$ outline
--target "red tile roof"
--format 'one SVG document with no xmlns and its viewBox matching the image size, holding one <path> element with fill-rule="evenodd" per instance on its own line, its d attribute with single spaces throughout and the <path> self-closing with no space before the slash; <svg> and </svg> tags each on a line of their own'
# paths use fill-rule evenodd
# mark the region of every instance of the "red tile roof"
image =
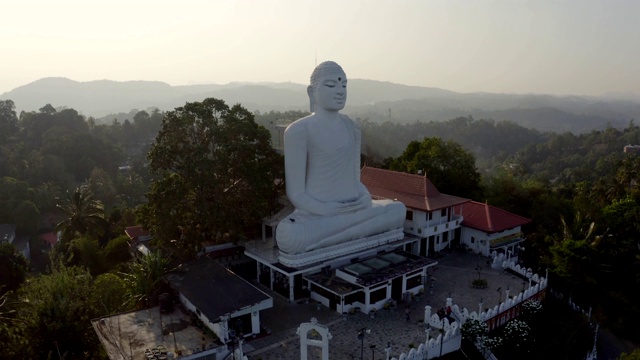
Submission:
<svg viewBox="0 0 640 360">
<path fill-rule="evenodd" d="M 134 226 L 126 227 L 125 232 L 127 236 L 131 239 L 136 239 L 142 236 L 149 236 L 150 232 L 142 227 L 142 226 L 137 225 L 139 226 Z"/>
<path fill-rule="evenodd" d="M 52 246 L 54 246 L 57 242 L 57 237 L 53 232 L 49 232 L 40 235 L 40 239 L 46 242 Z"/>
<path fill-rule="evenodd" d="M 490 205 L 472 201 L 460 205 L 457 212 L 460 212 L 464 218 L 461 225 L 490 233 L 496 233 L 530 223 L 530 220 Z"/>
<path fill-rule="evenodd" d="M 361 171 L 361 180 L 374 198 L 379 198 L 394 199 L 402 202 L 408 208 L 426 211 L 432 211 L 462 204 L 470 200 L 440 193 L 430 180 L 425 176 L 368 167 L 364 166 Z"/>
</svg>

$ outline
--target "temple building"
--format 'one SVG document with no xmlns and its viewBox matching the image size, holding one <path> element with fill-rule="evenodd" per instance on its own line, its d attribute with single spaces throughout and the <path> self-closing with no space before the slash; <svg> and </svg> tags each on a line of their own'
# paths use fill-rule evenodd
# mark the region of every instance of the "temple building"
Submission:
<svg viewBox="0 0 640 360">
<path fill-rule="evenodd" d="M 502 255 L 508 258 L 513 257 L 517 257 L 523 248 L 521 245 L 525 240 L 521 231 L 522 226 L 530 223 L 530 220 L 490 205 L 473 201 L 469 201 L 459 206 L 456 210 L 463 215 L 464 219 L 462 225 L 461 243 L 472 252 L 486 256 L 489 256 L 494 253 L 499 256 Z"/>
</svg>

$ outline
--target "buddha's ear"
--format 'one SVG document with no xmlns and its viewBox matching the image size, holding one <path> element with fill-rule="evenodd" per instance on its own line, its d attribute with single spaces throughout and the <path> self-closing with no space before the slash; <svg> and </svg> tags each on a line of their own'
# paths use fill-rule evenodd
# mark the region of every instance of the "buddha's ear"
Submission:
<svg viewBox="0 0 640 360">
<path fill-rule="evenodd" d="M 307 93 L 309 97 L 310 103 L 310 111 L 312 114 L 315 110 L 315 103 L 314 88 L 312 85 L 308 85 L 307 89 Z"/>
</svg>

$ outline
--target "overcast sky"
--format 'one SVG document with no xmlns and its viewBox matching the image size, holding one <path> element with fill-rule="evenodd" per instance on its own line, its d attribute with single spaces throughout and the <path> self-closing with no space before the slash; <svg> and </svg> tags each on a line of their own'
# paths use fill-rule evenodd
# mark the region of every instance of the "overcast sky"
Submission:
<svg viewBox="0 0 640 360">
<path fill-rule="evenodd" d="M 43 77 L 65 77 L 79 81 L 106 79 L 121 81 L 134 80 L 158 80 L 174 85 L 244 81 L 268 81 L 306 83 L 316 61 L 333 60 L 341 64 L 349 77 L 442 88 L 462 92 L 534 93 L 592 95 L 615 92 L 640 94 L 640 1 L 550 0 L 519 1 L 455 0 L 432 1 L 280 0 L 229 1 L 225 0 L 140 1 L 92 0 L 71 1 L 0 0 L 0 94 Z"/>
</svg>

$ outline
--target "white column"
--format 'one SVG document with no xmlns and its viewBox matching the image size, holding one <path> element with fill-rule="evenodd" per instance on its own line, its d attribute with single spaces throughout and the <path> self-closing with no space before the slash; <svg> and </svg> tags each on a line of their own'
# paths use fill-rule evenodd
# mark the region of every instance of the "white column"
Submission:
<svg viewBox="0 0 640 360">
<path fill-rule="evenodd" d="M 254 310 L 251 314 L 252 314 L 251 318 L 252 328 L 252 333 L 255 334 L 259 334 L 260 332 L 260 321 L 259 312 Z"/>
<path fill-rule="evenodd" d="M 289 298 L 290 302 L 294 302 L 294 276 L 289 276 L 288 281 L 289 279 Z"/>
<path fill-rule="evenodd" d="M 428 325 L 431 317 L 431 306 L 427 305 L 425 306 L 424 315 L 424 323 Z"/>
</svg>

